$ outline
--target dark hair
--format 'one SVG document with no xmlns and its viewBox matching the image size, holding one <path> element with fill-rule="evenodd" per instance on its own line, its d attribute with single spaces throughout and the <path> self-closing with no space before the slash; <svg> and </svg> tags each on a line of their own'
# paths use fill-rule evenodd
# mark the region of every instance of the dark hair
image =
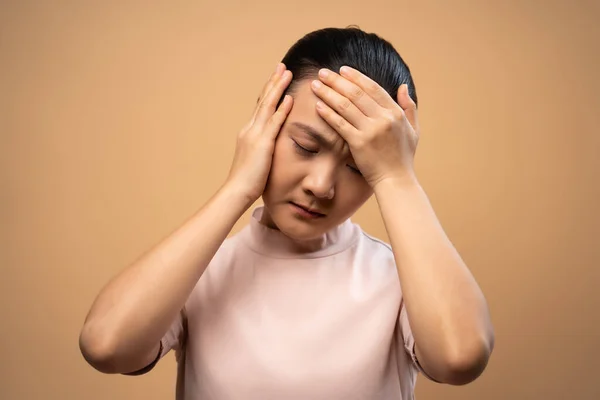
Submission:
<svg viewBox="0 0 600 400">
<path fill-rule="evenodd" d="M 367 33 L 354 26 L 344 28 L 325 28 L 309 33 L 296 42 L 288 51 L 282 61 L 293 74 L 293 80 L 285 93 L 292 93 L 299 82 L 316 76 L 319 69 L 326 68 L 339 73 L 339 69 L 345 65 L 358 70 L 376 82 L 389 93 L 392 98 L 397 102 L 397 92 L 401 84 L 408 84 L 409 93 L 414 102 L 418 104 L 416 91 L 413 79 L 408 66 L 390 43 L 377 35 L 372 33 Z"/>
</svg>

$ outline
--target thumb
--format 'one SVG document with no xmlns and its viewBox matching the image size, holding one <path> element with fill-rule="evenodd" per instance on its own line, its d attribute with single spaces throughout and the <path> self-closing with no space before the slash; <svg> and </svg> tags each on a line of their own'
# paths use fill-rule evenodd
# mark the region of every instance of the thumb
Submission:
<svg viewBox="0 0 600 400">
<path fill-rule="evenodd" d="M 415 102 L 412 99 L 409 94 L 408 84 L 402 84 L 397 94 L 398 103 L 403 110 L 409 122 L 412 126 L 416 132 L 418 128 L 417 107 Z"/>
</svg>

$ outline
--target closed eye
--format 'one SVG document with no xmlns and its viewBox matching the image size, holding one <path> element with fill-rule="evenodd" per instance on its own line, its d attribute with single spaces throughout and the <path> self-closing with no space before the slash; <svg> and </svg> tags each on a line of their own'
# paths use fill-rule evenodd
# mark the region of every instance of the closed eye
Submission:
<svg viewBox="0 0 600 400">
<path fill-rule="evenodd" d="M 312 156 L 318 153 L 318 150 L 313 150 L 307 149 L 300 145 L 295 141 L 293 141 L 295 147 L 298 153 L 304 156 Z M 350 165 L 347 165 L 350 170 L 354 173 L 360 176 L 362 176 L 362 174 L 359 169 Z"/>
<path fill-rule="evenodd" d="M 348 165 L 348 166 L 352 172 L 353 172 L 361 176 L 362 176 L 362 174 L 359 169 L 350 165 Z"/>
<path fill-rule="evenodd" d="M 311 155 L 319 153 L 317 152 L 319 151 L 310 150 L 303 147 L 298 144 L 297 142 L 293 141 L 294 145 L 295 145 L 296 149 L 300 154 L 305 155 Z"/>
</svg>

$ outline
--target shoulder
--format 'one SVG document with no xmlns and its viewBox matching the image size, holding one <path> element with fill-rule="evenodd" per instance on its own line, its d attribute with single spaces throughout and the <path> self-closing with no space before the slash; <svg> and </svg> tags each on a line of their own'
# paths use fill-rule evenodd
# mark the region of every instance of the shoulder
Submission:
<svg viewBox="0 0 600 400">
<path fill-rule="evenodd" d="M 225 239 L 219 247 L 209 265 L 220 264 L 227 264 L 231 262 L 237 255 L 248 250 L 242 238 L 242 231 L 232 235 Z"/>
<path fill-rule="evenodd" d="M 397 274 L 396 262 L 391 245 L 384 240 L 372 234 L 367 233 L 361 228 L 359 239 L 355 248 L 353 251 L 353 257 L 356 263 L 362 267 L 375 270 L 379 273 L 389 274 L 393 275 Z"/>
<path fill-rule="evenodd" d="M 383 240 L 365 232 L 361 227 L 361 238 L 366 244 L 379 250 L 383 252 L 387 252 L 388 253 L 393 254 L 391 245 Z"/>
<path fill-rule="evenodd" d="M 368 233 L 359 225 L 356 225 L 360 231 L 359 242 L 360 246 L 367 247 L 370 251 L 374 251 L 380 255 L 393 257 L 393 253 L 391 245 L 385 241 L 373 235 Z"/>
</svg>

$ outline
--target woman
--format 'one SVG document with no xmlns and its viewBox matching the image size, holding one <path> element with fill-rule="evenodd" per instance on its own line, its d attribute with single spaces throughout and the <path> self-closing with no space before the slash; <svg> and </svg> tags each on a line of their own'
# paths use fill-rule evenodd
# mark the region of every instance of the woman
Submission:
<svg viewBox="0 0 600 400">
<path fill-rule="evenodd" d="M 483 371 L 493 349 L 494 335 L 484 295 L 442 229 L 415 174 L 412 163 L 419 135 L 415 89 L 409 69 L 389 42 L 355 28 L 329 29 L 309 33 L 292 47 L 265 86 L 252 119 L 240 133 L 229 177 L 213 197 L 186 223 L 108 283 L 95 300 L 81 332 L 80 346 L 85 359 L 100 372 L 135 375 L 147 372 L 173 348 L 179 361 L 177 399 L 412 399 L 418 370 L 436 382 L 459 385 L 475 380 Z M 392 246 L 367 235 L 349 217 L 373 194 L 377 200 Z M 254 209 L 250 224 L 234 236 L 226 238 L 236 222 L 261 195 L 265 205 Z"/>
</svg>

